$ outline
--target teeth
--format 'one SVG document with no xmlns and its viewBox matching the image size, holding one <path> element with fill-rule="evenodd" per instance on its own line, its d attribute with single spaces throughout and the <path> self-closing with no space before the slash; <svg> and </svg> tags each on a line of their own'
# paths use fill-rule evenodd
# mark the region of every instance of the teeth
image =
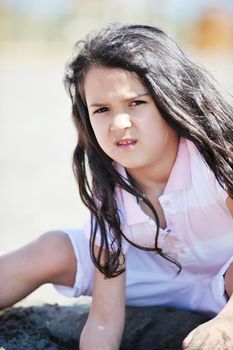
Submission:
<svg viewBox="0 0 233 350">
<path fill-rule="evenodd" d="M 131 144 L 133 142 L 131 141 L 123 141 L 119 142 L 119 144 L 126 145 L 127 144 Z"/>
</svg>

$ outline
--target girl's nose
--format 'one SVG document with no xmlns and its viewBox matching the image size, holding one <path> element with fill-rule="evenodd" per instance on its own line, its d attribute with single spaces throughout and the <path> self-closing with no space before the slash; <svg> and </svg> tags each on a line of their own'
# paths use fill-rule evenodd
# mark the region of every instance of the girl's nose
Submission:
<svg viewBox="0 0 233 350">
<path fill-rule="evenodd" d="M 114 131 L 121 129 L 123 129 L 130 128 L 132 125 L 130 118 L 131 117 L 127 114 L 118 114 L 113 120 L 111 127 L 111 130 Z"/>
</svg>

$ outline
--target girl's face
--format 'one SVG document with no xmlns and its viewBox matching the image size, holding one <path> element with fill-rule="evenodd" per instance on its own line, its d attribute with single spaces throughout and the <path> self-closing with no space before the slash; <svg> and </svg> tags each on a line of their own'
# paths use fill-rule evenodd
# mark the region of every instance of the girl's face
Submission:
<svg viewBox="0 0 233 350">
<path fill-rule="evenodd" d="M 147 89 L 142 83 L 136 74 L 119 68 L 98 67 L 94 66 L 87 73 L 84 82 L 84 91 L 91 124 L 98 142 L 103 151 L 116 162 L 122 165 L 130 172 L 138 169 L 148 170 L 152 167 L 156 167 L 168 157 L 170 152 L 176 152 L 178 137 L 163 119 Z"/>
</svg>

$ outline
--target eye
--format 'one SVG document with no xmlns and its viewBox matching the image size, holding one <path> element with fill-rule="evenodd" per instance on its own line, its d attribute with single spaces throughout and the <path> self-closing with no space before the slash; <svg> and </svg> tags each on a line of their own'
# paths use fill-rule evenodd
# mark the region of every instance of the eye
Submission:
<svg viewBox="0 0 233 350">
<path fill-rule="evenodd" d="M 104 113 L 108 111 L 109 109 L 106 107 L 102 107 L 100 108 L 95 111 L 94 110 L 94 114 Z"/>
<path fill-rule="evenodd" d="M 132 107 L 137 106 L 143 104 L 147 103 L 145 102 L 147 101 L 138 100 L 133 101 L 131 102 L 131 106 L 134 106 Z"/>
</svg>

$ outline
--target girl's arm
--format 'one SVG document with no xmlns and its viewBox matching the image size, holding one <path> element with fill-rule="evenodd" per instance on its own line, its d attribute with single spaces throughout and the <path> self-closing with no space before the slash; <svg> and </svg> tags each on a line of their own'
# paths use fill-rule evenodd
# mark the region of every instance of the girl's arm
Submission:
<svg viewBox="0 0 233 350">
<path fill-rule="evenodd" d="M 102 273 L 95 269 L 94 278 L 92 306 L 86 323 L 83 329 L 80 340 L 80 350 L 115 350 L 119 349 L 124 328 L 125 318 L 125 273 L 110 279 L 106 279 Z M 97 252 L 98 248 L 96 248 Z"/>
</svg>

